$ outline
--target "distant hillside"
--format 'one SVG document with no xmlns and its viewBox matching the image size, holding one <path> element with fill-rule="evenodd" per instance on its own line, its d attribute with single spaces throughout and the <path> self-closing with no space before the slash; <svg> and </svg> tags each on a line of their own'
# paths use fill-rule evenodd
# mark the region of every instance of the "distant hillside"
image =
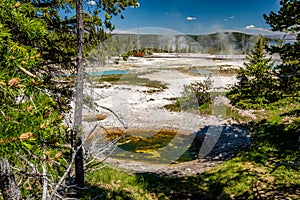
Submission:
<svg viewBox="0 0 300 200">
<path fill-rule="evenodd" d="M 187 35 L 197 41 L 206 40 L 204 39 L 213 40 L 217 40 L 224 39 L 225 36 L 225 39 L 230 39 L 234 41 L 242 41 L 244 39 L 249 39 L 257 36 L 253 35 L 247 34 L 246 33 L 236 32 L 217 32 L 219 33 L 215 33 L 203 35 Z"/>
<path fill-rule="evenodd" d="M 154 34 L 116 34 L 111 36 L 117 41 L 122 41 L 128 45 L 133 49 L 151 49 L 155 51 L 162 52 L 178 52 L 182 53 L 187 52 L 197 52 L 215 54 L 245 54 L 252 48 L 254 43 L 257 36 L 253 35 L 246 34 L 238 32 L 222 32 L 205 35 L 182 35 L 160 34 L 162 35 Z"/>
<path fill-rule="evenodd" d="M 196 41 L 205 49 L 207 53 L 211 53 L 213 54 L 218 53 L 233 54 L 242 53 L 242 54 L 246 53 L 252 48 L 254 43 L 257 36 L 238 32 L 218 32 L 220 33 L 216 33 L 205 35 L 193 35 L 189 36 L 192 38 Z"/>
<path fill-rule="evenodd" d="M 220 54 L 230 54 L 234 55 L 247 54 L 253 47 L 255 43 L 256 35 L 251 35 L 238 32 L 221 32 L 205 35 L 179 35 L 167 33 L 165 34 L 113 34 L 90 53 L 90 56 L 99 61 L 101 60 L 105 60 L 107 56 L 126 56 L 130 55 L 130 52 L 147 50 L 147 52 L 184 53 L 189 53 Z"/>
</svg>

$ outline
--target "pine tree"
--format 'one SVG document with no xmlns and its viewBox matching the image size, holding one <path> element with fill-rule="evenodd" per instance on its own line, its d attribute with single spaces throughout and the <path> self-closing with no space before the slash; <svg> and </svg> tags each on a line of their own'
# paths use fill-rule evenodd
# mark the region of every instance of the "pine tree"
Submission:
<svg viewBox="0 0 300 200">
<path fill-rule="evenodd" d="M 285 95 L 291 96 L 299 96 L 300 86 L 300 0 L 282 0 L 280 3 L 281 7 L 277 14 L 272 11 L 269 15 L 264 15 L 266 22 L 271 26 L 273 31 L 279 31 L 287 34 L 282 38 L 291 37 L 296 40 L 292 42 L 284 42 L 280 45 L 271 47 L 269 50 L 272 53 L 279 53 L 282 63 L 276 67 L 276 75 L 280 83 L 281 93 Z"/>
<path fill-rule="evenodd" d="M 228 93 L 228 97 L 237 105 L 242 107 L 263 106 L 263 105 L 277 100 L 276 93 L 276 79 L 274 79 L 272 74 L 273 62 L 271 62 L 271 57 L 267 59 L 265 49 L 264 49 L 267 44 L 266 40 L 260 35 L 258 38 L 253 50 L 247 56 L 248 62 L 244 62 L 244 68 L 240 68 L 237 78 L 238 78 L 238 82 L 232 87 L 230 92 Z"/>
<path fill-rule="evenodd" d="M 76 19 L 73 15 L 65 18 L 58 14 L 64 11 L 72 11 L 75 5 L 69 1 L 22 1 L 9 0 L 1 2 L 0 7 L 0 122 L 0 157 L 15 165 L 13 170 L 19 169 L 16 177 L 23 187 L 31 186 L 27 190 L 22 189 L 22 195 L 34 199 L 49 199 L 49 192 L 55 193 L 58 188 L 54 187 L 56 182 L 61 181 L 55 186 L 62 187 L 64 179 L 63 175 L 66 171 L 66 160 L 69 152 L 66 144 L 69 142 L 69 128 L 62 124 L 63 114 L 70 109 L 69 102 L 72 97 L 72 90 L 75 81 L 71 78 L 56 76 L 63 72 L 72 73 L 76 68 Z M 105 28 L 113 29 L 111 22 L 111 17 L 118 14 L 129 5 L 133 4 L 137 1 L 129 1 L 121 0 L 116 7 L 115 1 L 98 2 L 97 6 L 91 13 L 83 13 L 85 24 L 85 41 L 84 45 L 85 55 L 107 36 L 103 33 Z M 106 18 L 102 21 L 99 14 L 100 10 L 106 12 Z"/>
<path fill-rule="evenodd" d="M 26 181 L 33 186 L 31 191 L 26 191 L 38 199 L 41 195 L 42 188 L 41 185 L 44 185 L 44 179 L 38 176 L 46 171 L 52 173 L 54 180 L 58 174 L 55 170 L 62 171 L 62 166 L 54 165 L 54 162 L 60 161 L 63 149 L 60 144 L 66 143 L 66 130 L 62 124 L 62 116 L 57 110 L 57 103 L 50 95 L 39 67 L 42 62 L 41 53 L 35 48 L 29 45 L 22 44 L 19 40 L 29 39 L 33 43 L 44 39 L 47 32 L 47 27 L 45 21 L 41 19 L 28 17 L 27 11 L 34 11 L 34 7 L 29 3 L 22 4 L 15 1 L 6 1 L 1 3 L 0 8 L 0 80 L 0 157 L 7 159 L 10 163 L 14 163 L 14 169 L 19 169 L 18 178 L 23 185 Z M 7 22 L 12 21 L 17 29 L 15 31 Z M 32 176 L 37 178 L 26 179 Z M 21 191 L 26 195 L 25 189 Z M 41 179 L 41 183 L 36 181 Z"/>
</svg>

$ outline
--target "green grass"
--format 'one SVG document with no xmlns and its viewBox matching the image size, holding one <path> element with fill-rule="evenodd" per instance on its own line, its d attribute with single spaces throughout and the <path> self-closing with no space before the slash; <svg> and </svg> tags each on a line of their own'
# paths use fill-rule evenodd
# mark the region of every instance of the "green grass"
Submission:
<svg viewBox="0 0 300 200">
<path fill-rule="evenodd" d="M 86 179 L 88 180 L 86 184 L 91 188 L 89 191 L 85 192 L 82 199 L 91 199 L 99 195 L 99 199 L 110 199 L 115 200 L 134 199 L 138 200 L 151 199 L 151 193 L 147 191 L 147 183 L 141 179 L 137 175 L 131 174 L 119 169 L 107 167 L 104 167 L 99 170 L 89 173 Z"/>
<path fill-rule="evenodd" d="M 299 168 L 294 169 L 286 166 L 280 166 L 271 174 L 277 163 L 284 162 L 295 162 L 300 163 L 300 155 L 298 141 L 300 133 L 299 129 L 300 121 L 300 104 L 298 100 L 292 99 L 284 99 L 279 102 L 269 105 L 267 109 L 258 111 L 259 114 L 257 119 L 247 124 L 253 133 L 253 137 L 251 145 L 244 149 L 235 157 L 226 161 L 205 173 L 193 176 L 181 177 L 161 176 L 151 173 L 132 174 L 121 170 L 109 168 L 105 168 L 88 175 L 87 183 L 92 188 L 87 199 L 100 194 L 104 195 L 104 199 L 299 199 L 300 195 L 300 172 Z"/>
</svg>

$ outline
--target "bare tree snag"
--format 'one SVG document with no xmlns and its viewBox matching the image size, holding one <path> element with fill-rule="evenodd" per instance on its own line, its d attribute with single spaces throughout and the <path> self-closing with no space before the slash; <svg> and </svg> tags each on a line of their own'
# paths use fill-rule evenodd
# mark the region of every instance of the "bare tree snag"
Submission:
<svg viewBox="0 0 300 200">
<path fill-rule="evenodd" d="M 76 87 L 75 99 L 74 128 L 74 132 L 76 136 L 74 146 L 77 151 L 75 158 L 75 182 L 78 187 L 84 187 L 84 168 L 83 164 L 82 141 L 81 129 L 82 123 L 83 98 L 83 83 L 84 79 L 83 58 L 84 33 L 83 16 L 83 11 L 82 0 L 76 0 L 76 7 L 77 29 L 77 37 L 78 41 L 77 46 L 77 64 Z"/>
<path fill-rule="evenodd" d="M 0 188 L 4 200 L 16 200 L 21 199 L 21 194 L 19 189 L 15 181 L 15 179 L 14 175 L 11 170 L 9 163 L 7 159 L 0 158 Z"/>
</svg>

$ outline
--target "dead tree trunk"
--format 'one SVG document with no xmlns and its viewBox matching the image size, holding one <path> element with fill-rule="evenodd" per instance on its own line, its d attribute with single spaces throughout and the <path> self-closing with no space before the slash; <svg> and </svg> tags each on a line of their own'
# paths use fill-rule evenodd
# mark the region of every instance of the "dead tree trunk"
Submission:
<svg viewBox="0 0 300 200">
<path fill-rule="evenodd" d="M 76 135 L 75 148 L 77 152 L 75 159 L 75 182 L 78 187 L 84 187 L 84 177 L 83 158 L 82 145 L 81 147 L 82 141 L 81 131 L 82 121 L 83 99 L 83 83 L 84 79 L 83 58 L 84 33 L 83 15 L 83 11 L 82 0 L 76 0 L 76 7 L 77 29 L 77 41 L 78 39 L 77 48 L 77 69 L 75 102 L 74 121 L 74 131 Z"/>
<path fill-rule="evenodd" d="M 11 170 L 9 163 L 7 159 L 0 158 L 0 189 L 2 193 L 3 197 L 4 200 L 16 200 L 21 199 L 21 194 L 19 189 L 15 181 L 15 179 L 14 175 Z"/>
</svg>

